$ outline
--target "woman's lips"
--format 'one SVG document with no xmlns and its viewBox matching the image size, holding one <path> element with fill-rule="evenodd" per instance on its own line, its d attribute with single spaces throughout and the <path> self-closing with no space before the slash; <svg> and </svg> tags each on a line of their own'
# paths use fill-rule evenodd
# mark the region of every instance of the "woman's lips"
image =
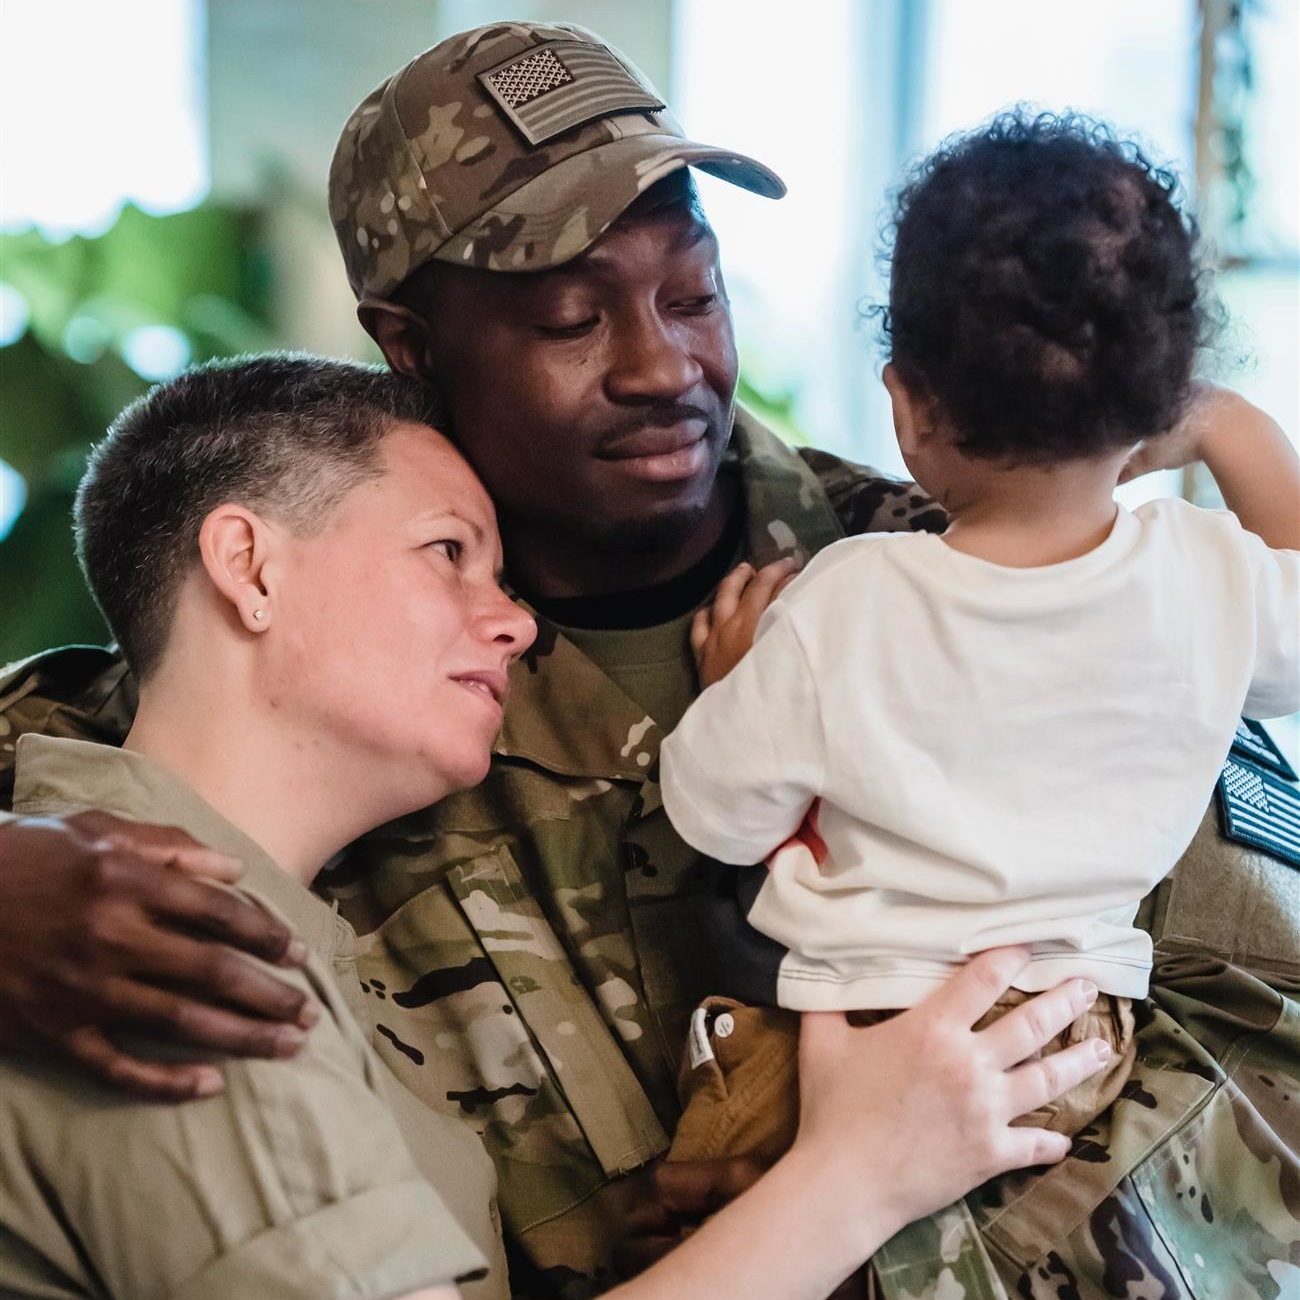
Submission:
<svg viewBox="0 0 1300 1300">
<path fill-rule="evenodd" d="M 484 671 L 456 675 L 451 679 L 501 713 L 508 690 L 508 678 L 506 673 L 494 671 Z"/>
</svg>

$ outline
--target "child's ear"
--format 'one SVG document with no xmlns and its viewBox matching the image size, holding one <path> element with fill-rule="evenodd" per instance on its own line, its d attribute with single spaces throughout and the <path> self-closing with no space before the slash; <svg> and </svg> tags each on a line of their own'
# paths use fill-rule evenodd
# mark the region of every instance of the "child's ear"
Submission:
<svg viewBox="0 0 1300 1300">
<path fill-rule="evenodd" d="M 891 401 L 893 424 L 900 449 L 905 456 L 915 453 L 923 441 L 925 429 L 923 409 L 909 389 L 897 367 L 891 362 L 884 367 L 882 378 Z"/>
</svg>

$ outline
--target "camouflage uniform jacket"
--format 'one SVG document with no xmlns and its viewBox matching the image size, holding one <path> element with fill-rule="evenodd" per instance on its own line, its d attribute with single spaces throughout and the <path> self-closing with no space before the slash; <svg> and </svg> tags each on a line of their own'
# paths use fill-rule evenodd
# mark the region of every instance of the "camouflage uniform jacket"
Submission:
<svg viewBox="0 0 1300 1300">
<path fill-rule="evenodd" d="M 637 1172 L 665 1150 L 677 1110 L 671 1083 L 691 1006 L 710 990 L 698 916 L 709 874 L 670 831 L 655 782 L 660 729 L 593 663 L 544 620 L 536 647 L 518 667 L 493 770 L 483 785 L 365 836 L 330 874 L 328 887 L 360 932 L 359 969 L 376 1016 L 378 1048 L 415 1093 L 474 1127 L 496 1161 L 516 1295 L 595 1295 L 612 1281 L 607 1255 L 640 1191 Z M 1123 1097 L 1055 1169 L 997 1180 L 948 1211 L 910 1227 L 876 1256 L 881 1290 L 893 1297 L 1281 1297 L 1300 1274 L 1300 909 L 1290 870 L 1265 854 L 1226 844 L 1209 815 L 1196 844 L 1145 908 L 1158 943 L 1152 996 L 1139 1024 L 1139 1060 Z M 743 414 L 729 456 L 747 507 L 749 556 L 757 565 L 793 551 L 812 552 L 850 532 L 940 525 L 939 512 L 914 489 L 817 451 L 792 452 Z M 0 684 L 4 727 L 120 740 L 132 705 L 124 670 L 102 651 L 70 650 L 29 662 Z"/>
</svg>

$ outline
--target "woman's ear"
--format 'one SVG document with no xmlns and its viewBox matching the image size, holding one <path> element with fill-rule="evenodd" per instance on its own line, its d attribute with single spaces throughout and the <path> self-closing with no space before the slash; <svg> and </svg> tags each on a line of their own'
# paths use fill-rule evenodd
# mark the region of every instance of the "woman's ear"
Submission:
<svg viewBox="0 0 1300 1300">
<path fill-rule="evenodd" d="M 431 332 L 427 322 L 408 308 L 384 299 L 366 298 L 357 305 L 358 320 L 379 347 L 391 369 L 397 373 L 424 383 L 430 382 L 433 369 Z"/>
<path fill-rule="evenodd" d="M 223 504 L 208 514 L 200 528 L 199 545 L 202 564 L 215 589 L 231 608 L 231 613 L 249 632 L 260 633 L 270 627 L 273 617 L 273 594 L 270 578 L 270 562 L 274 540 L 272 527 L 252 511 L 234 504 Z"/>
</svg>

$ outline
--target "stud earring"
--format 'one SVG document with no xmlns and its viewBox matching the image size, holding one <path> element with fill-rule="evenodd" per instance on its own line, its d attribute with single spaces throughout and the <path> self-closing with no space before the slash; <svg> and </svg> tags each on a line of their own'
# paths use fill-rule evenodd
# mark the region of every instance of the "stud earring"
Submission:
<svg viewBox="0 0 1300 1300">
<path fill-rule="evenodd" d="M 263 610 L 258 609 L 252 612 L 252 617 L 259 622 L 264 619 L 265 615 Z"/>
</svg>

